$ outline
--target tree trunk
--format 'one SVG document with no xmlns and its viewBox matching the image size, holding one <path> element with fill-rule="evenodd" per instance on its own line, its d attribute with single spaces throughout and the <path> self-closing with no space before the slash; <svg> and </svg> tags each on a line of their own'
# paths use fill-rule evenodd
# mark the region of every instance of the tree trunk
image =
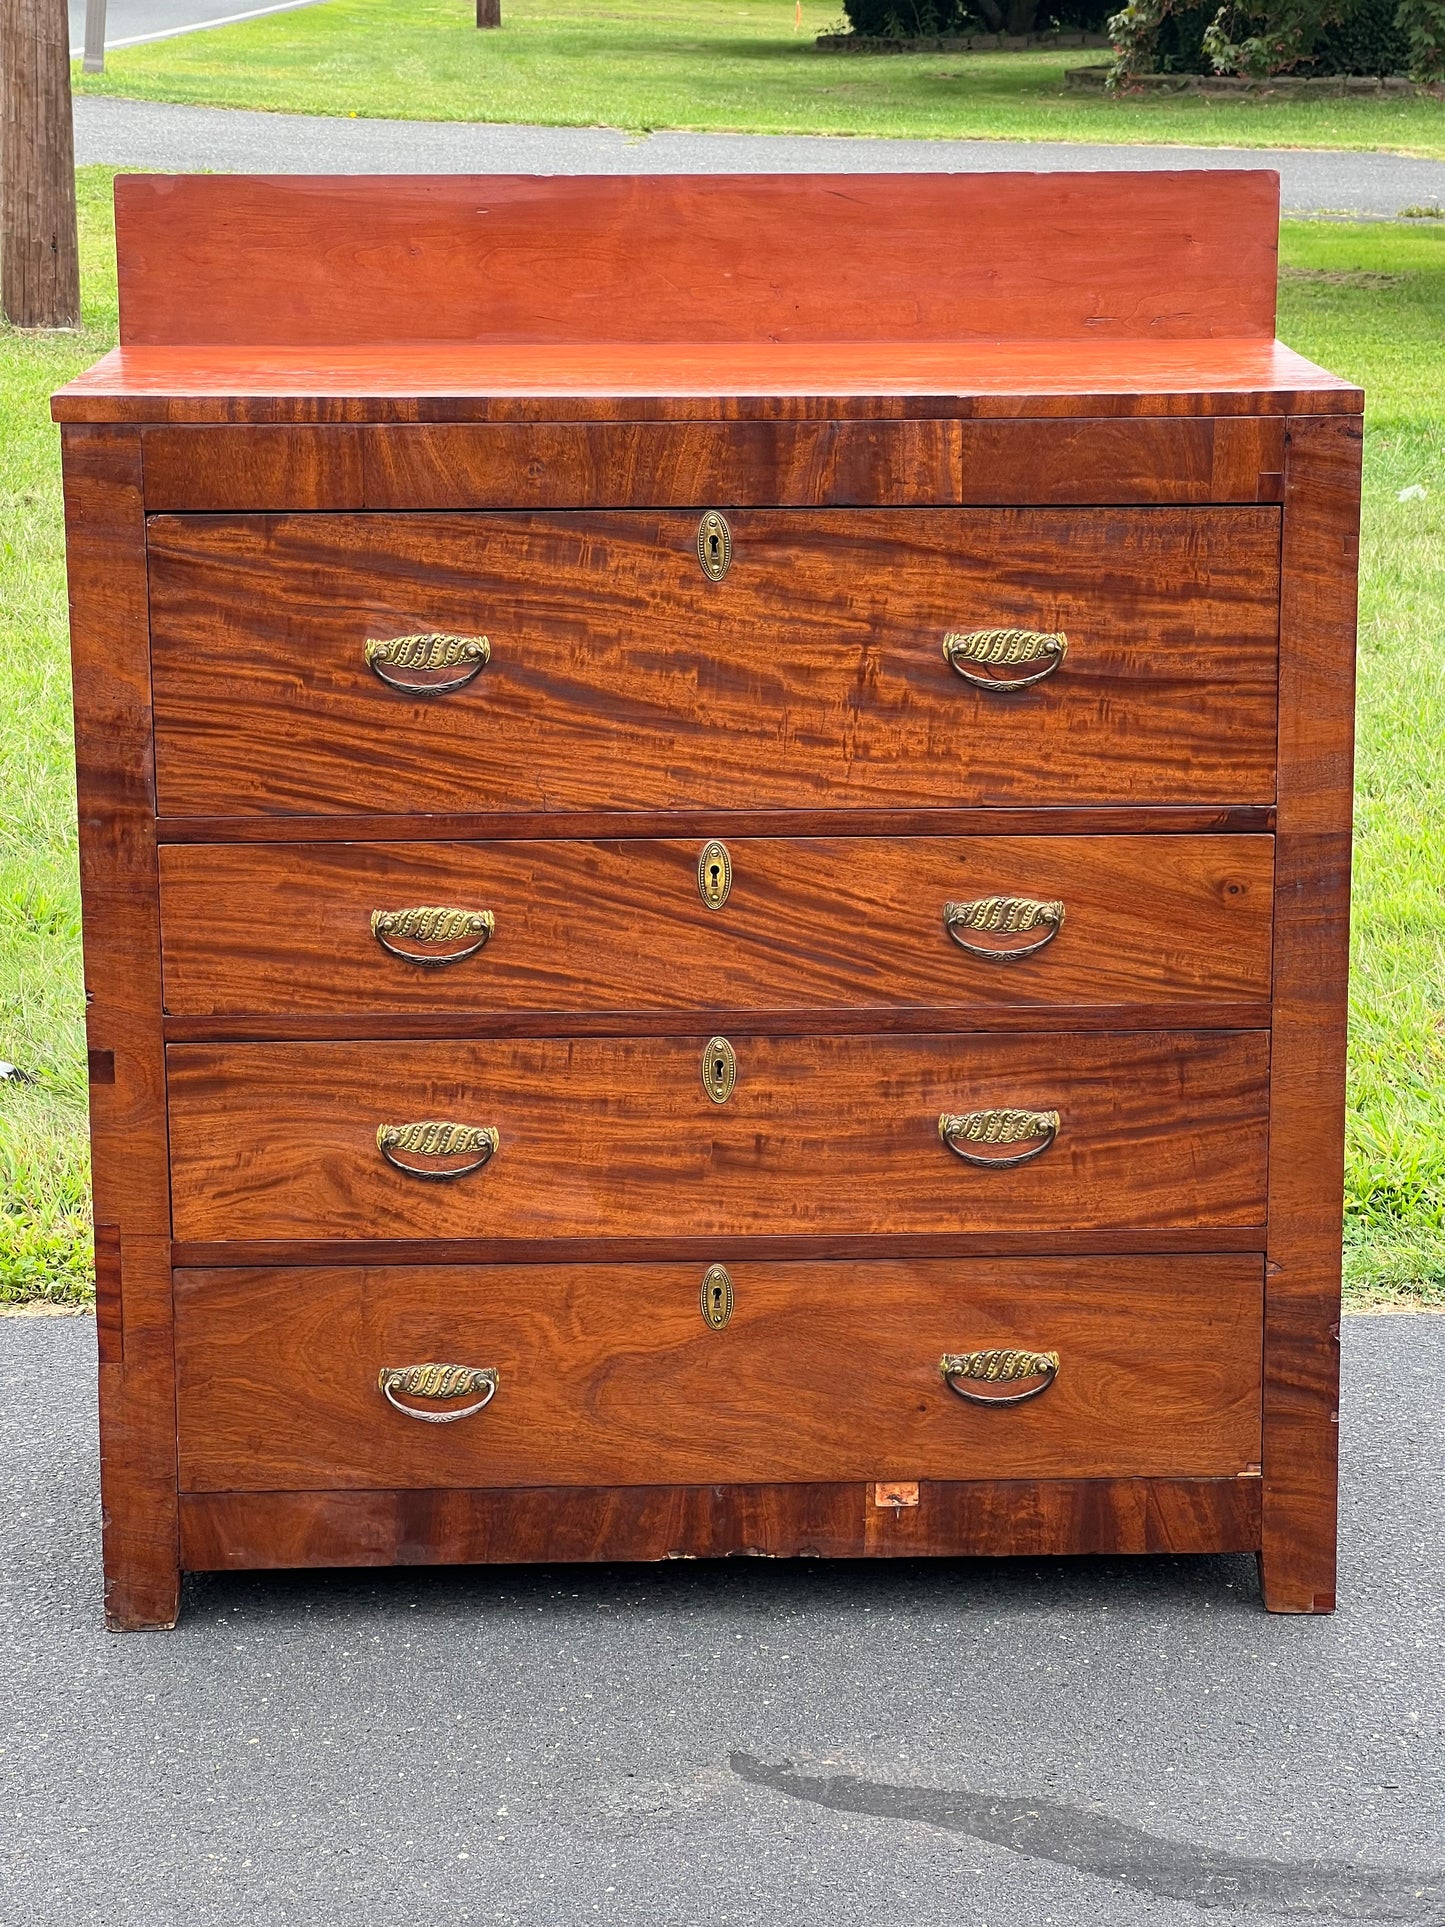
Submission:
<svg viewBox="0 0 1445 1927">
<path fill-rule="evenodd" d="M 500 0 L 476 0 L 476 28 L 498 28 L 502 25 Z"/>
<path fill-rule="evenodd" d="M 1022 36 L 1034 32 L 1038 8 L 1036 0 L 1009 0 L 1007 22 L 1007 32 L 1011 35 Z"/>
<path fill-rule="evenodd" d="M 8 319 L 18 327 L 78 327 L 80 308 L 67 0 L 0 0 L 0 223 L 0 302 Z"/>
</svg>

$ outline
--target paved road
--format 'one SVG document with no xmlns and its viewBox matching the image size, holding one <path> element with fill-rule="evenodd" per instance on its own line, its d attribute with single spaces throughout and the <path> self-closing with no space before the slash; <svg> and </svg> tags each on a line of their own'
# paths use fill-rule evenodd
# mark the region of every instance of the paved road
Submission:
<svg viewBox="0 0 1445 1927">
<path fill-rule="evenodd" d="M 295 6 L 317 4 L 316 0 L 270 0 L 106 0 L 105 39 L 107 48 L 123 47 L 171 37 L 262 13 L 291 10 Z M 83 51 L 87 13 L 86 0 L 68 0 L 71 56 L 78 59 Z"/>
<path fill-rule="evenodd" d="M 916 171 L 1271 167 L 1280 170 L 1285 212 L 1348 214 L 1393 218 L 1405 206 L 1445 205 L 1445 163 L 1394 155 L 1324 151 L 1157 147 L 662 133 L 637 137 L 613 130 L 320 118 L 87 97 L 75 102 L 77 160 L 169 171 L 361 172 L 702 173 L 737 171 Z"/>
<path fill-rule="evenodd" d="M 548 1927 L 959 1927 L 1296 1927 L 1307 1921 L 1445 1923 L 1445 1317 L 1347 1320 L 1342 1609 L 1332 1620 L 1267 1618 L 1248 1558 L 827 1565 L 809 1562 L 211 1577 L 191 1581 L 177 1632 L 115 1638 L 99 1630 L 91 1321 L 0 1319 L 0 1920 L 8 1927 L 406 1927 L 443 1920 Z"/>
</svg>

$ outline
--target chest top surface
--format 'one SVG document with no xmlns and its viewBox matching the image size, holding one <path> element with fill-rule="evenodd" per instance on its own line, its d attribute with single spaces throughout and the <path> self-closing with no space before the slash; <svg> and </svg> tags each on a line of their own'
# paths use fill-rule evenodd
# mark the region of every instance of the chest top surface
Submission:
<svg viewBox="0 0 1445 1927">
<path fill-rule="evenodd" d="M 213 422 L 920 415 L 1358 413 L 1360 391 L 1315 367 L 1274 339 L 1279 178 L 1266 170 L 1154 174 L 534 177 L 119 177 L 120 346 L 55 397 L 55 418 L 67 422 Z"/>
</svg>

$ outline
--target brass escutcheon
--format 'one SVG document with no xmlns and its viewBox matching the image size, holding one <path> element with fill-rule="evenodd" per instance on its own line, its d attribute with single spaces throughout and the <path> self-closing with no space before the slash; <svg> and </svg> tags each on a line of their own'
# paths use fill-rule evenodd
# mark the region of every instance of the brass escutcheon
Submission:
<svg viewBox="0 0 1445 1927">
<path fill-rule="evenodd" d="M 703 1278 L 700 1293 L 701 1313 L 706 1324 L 713 1330 L 721 1330 L 727 1325 L 733 1313 L 735 1298 L 734 1285 L 727 1270 L 722 1264 L 714 1264 L 708 1268 Z"/>
<path fill-rule="evenodd" d="M 723 907 L 730 892 L 732 881 L 732 862 L 726 845 L 714 838 L 705 844 L 699 857 L 697 869 L 697 882 L 700 898 L 708 909 L 717 910 Z"/>
<path fill-rule="evenodd" d="M 733 555 L 733 541 L 730 528 L 724 516 L 718 510 L 707 510 L 699 523 L 696 541 L 698 559 L 705 575 L 713 582 L 721 581 L 730 567 Z"/>
<path fill-rule="evenodd" d="M 702 1055 L 701 1074 L 704 1089 L 711 1100 L 720 1105 L 727 1102 L 734 1090 L 737 1072 L 737 1060 L 732 1046 L 726 1038 L 717 1035 L 709 1040 Z"/>
</svg>

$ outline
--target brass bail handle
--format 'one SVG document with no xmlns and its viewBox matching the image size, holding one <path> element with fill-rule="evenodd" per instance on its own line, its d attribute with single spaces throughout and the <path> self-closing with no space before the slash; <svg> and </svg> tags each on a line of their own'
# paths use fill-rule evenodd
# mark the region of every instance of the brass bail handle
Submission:
<svg viewBox="0 0 1445 1927">
<path fill-rule="evenodd" d="M 378 1376 L 378 1387 L 394 1409 L 406 1417 L 431 1424 L 451 1424 L 474 1415 L 490 1404 L 498 1389 L 499 1373 L 495 1368 L 475 1368 L 443 1363 L 425 1363 L 404 1367 L 383 1367 Z M 421 1409 L 402 1403 L 398 1394 L 436 1399 L 471 1397 L 475 1401 L 460 1409 L 441 1411 Z"/>
<path fill-rule="evenodd" d="M 1005 1108 L 958 1114 L 942 1113 L 937 1120 L 940 1140 L 962 1160 L 976 1166 L 997 1169 L 1013 1168 L 1039 1156 L 1053 1144 L 1060 1130 L 1060 1114 L 1056 1111 L 1037 1111 Z"/>
<path fill-rule="evenodd" d="M 494 1127 L 480 1127 L 439 1120 L 425 1120 L 413 1123 L 381 1125 L 376 1134 L 377 1147 L 384 1159 L 403 1174 L 430 1181 L 451 1181 L 478 1171 L 498 1152 L 499 1134 Z"/>
<path fill-rule="evenodd" d="M 1029 687 L 1058 670 L 1067 654 L 1067 637 L 1061 633 L 1014 629 L 988 629 L 969 632 L 949 632 L 943 639 L 943 656 L 959 676 L 977 687 L 997 694 Z"/>
<path fill-rule="evenodd" d="M 940 1361 L 940 1371 L 950 1389 L 961 1398 L 976 1404 L 1001 1406 L 1016 1405 L 1040 1395 L 1052 1385 L 1059 1371 L 1060 1361 L 1058 1352 L 1037 1352 L 1019 1349 L 988 1349 L 965 1354 L 945 1354 Z M 1010 1392 L 995 1392 L 977 1389 L 984 1386 L 1012 1385 L 1025 1381 L 1022 1389 Z"/>
<path fill-rule="evenodd" d="M 381 681 L 397 691 L 415 696 L 434 697 L 453 693 L 470 683 L 490 661 L 491 648 L 487 637 L 434 632 L 426 632 L 366 641 L 365 663 Z"/>
<path fill-rule="evenodd" d="M 443 906 L 416 906 L 391 910 L 374 909 L 370 918 L 370 930 L 380 946 L 398 959 L 426 968 L 439 968 L 465 960 L 481 950 L 495 932 L 495 917 L 490 910 L 473 911 Z"/>
<path fill-rule="evenodd" d="M 1042 901 L 1021 897 L 987 897 L 965 902 L 947 901 L 943 907 L 943 922 L 948 935 L 967 953 L 993 962 L 1016 962 L 1042 949 L 1057 935 L 1065 920 L 1065 906 L 1061 900 Z"/>
</svg>

